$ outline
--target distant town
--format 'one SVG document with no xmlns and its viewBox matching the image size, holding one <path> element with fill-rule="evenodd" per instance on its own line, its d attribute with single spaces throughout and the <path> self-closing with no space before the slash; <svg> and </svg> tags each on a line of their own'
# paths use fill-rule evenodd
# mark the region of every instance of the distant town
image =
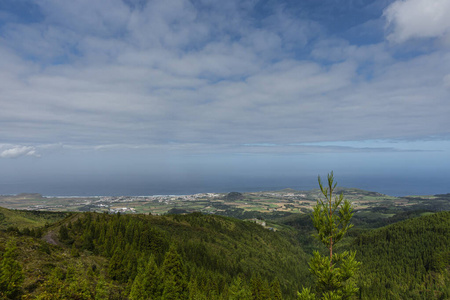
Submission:
<svg viewBox="0 0 450 300">
<path fill-rule="evenodd" d="M 60 211 L 77 212 L 84 211 L 114 213 L 142 213 L 158 215 L 169 213 L 183 213 L 198 212 L 210 214 L 237 215 L 247 212 L 268 213 L 278 212 L 299 213 L 307 213 L 311 211 L 312 207 L 320 197 L 320 190 L 300 191 L 286 189 L 278 191 L 266 191 L 246 193 L 235 192 L 225 193 L 201 193 L 189 195 L 163 195 L 141 196 L 100 196 L 78 197 L 48 197 L 38 194 L 0 195 L 0 206 L 13 209 L 40 211 Z M 389 208 L 399 208 L 405 210 L 414 208 L 440 210 L 450 210 L 450 203 L 448 194 L 442 195 L 395 197 L 373 192 L 352 188 L 342 188 L 345 197 L 352 202 L 356 212 L 360 212 L 369 209 L 386 210 L 388 216 Z"/>
</svg>

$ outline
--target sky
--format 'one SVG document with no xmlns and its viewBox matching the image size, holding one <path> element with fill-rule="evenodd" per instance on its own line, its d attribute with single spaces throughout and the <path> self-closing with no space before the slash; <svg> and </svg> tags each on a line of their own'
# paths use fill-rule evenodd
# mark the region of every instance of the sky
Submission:
<svg viewBox="0 0 450 300">
<path fill-rule="evenodd" d="M 46 194 L 135 194 L 174 193 L 278 187 L 307 188 L 316 187 L 317 177 L 333 170 L 338 184 L 396 194 L 450 193 L 450 17 L 450 0 L 263 0 L 96 0 L 2 0 L 0 4 L 0 194 L 39 192 Z"/>
</svg>

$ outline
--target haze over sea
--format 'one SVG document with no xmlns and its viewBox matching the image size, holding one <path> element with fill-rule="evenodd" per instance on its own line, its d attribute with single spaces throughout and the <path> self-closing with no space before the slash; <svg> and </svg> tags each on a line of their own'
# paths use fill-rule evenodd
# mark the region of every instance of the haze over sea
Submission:
<svg viewBox="0 0 450 300">
<path fill-rule="evenodd" d="M 72 181 L 68 179 L 49 181 L 36 180 L 28 183 L 20 182 L 0 183 L 1 194 L 16 194 L 24 192 L 37 193 L 47 196 L 117 196 L 124 195 L 131 196 L 154 195 L 183 195 L 207 192 L 227 193 L 232 191 L 247 192 L 280 190 L 286 188 L 292 188 L 298 190 L 308 190 L 318 188 L 316 176 L 296 176 L 256 178 L 235 177 L 235 178 L 216 176 L 204 177 L 193 175 L 188 177 L 158 178 L 140 178 L 131 176 L 103 179 L 78 179 Z M 447 180 L 429 173 L 429 176 L 405 177 L 394 176 L 386 177 L 368 176 L 362 177 L 347 175 L 336 178 L 340 187 L 353 187 L 394 196 L 419 195 L 430 195 L 446 193 L 450 193 Z"/>
</svg>

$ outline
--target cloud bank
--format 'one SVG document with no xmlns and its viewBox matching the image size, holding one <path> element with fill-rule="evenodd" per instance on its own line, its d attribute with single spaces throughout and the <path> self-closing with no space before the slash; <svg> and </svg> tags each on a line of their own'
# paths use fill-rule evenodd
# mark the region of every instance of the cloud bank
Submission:
<svg viewBox="0 0 450 300">
<path fill-rule="evenodd" d="M 11 8 L 1 15 L 0 28 L 0 137 L 5 143 L 34 145 L 59 143 L 69 145 L 104 147 L 108 145 L 149 145 L 168 149 L 173 145 L 189 148 L 195 145 L 200 150 L 220 151 L 230 145 L 238 152 L 243 145 L 271 143 L 285 145 L 331 141 L 355 141 L 385 139 L 415 140 L 438 136 L 448 140 L 450 133 L 449 76 L 450 55 L 448 48 L 428 42 L 428 49 L 401 44 L 412 38 L 445 36 L 449 33 L 450 24 L 447 17 L 450 7 L 449 1 L 384 1 L 384 6 L 374 2 L 350 10 L 369 16 L 357 24 L 348 24 L 337 33 L 325 20 L 333 15 L 333 0 L 316 7 L 291 7 L 289 2 L 228 1 L 219 3 L 208 1 L 125 1 L 115 0 L 62 2 L 53 0 L 29 2 L 30 12 L 27 16 Z M 380 38 L 362 42 L 355 36 L 349 36 L 359 25 L 374 31 L 381 30 L 377 24 L 386 21 L 391 30 Z M 28 145 L 3 151 L 1 156 L 34 155 Z M 318 19 L 314 13 L 319 10 L 323 15 Z M 388 40 L 397 42 L 394 47 Z"/>
</svg>

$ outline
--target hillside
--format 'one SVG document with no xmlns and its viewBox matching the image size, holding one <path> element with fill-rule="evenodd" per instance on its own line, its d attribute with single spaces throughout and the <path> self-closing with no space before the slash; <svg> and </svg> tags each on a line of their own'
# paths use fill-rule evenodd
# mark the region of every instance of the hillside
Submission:
<svg viewBox="0 0 450 300">
<path fill-rule="evenodd" d="M 23 281 L 20 285 L 20 291 L 27 295 L 27 299 L 92 299 L 96 297 L 114 299 L 141 299 L 137 291 L 146 291 L 158 299 L 174 285 L 166 274 L 173 274 L 168 265 L 176 266 L 178 285 L 182 287 L 181 293 L 190 299 L 281 299 L 295 299 L 296 292 L 303 286 L 312 286 L 307 264 L 312 251 L 321 247 L 311 236 L 313 229 L 309 215 L 297 214 L 273 219 L 270 224 L 279 230 L 275 232 L 254 222 L 214 215 L 207 215 L 199 213 L 157 216 L 138 214 L 74 213 L 51 213 L 9 210 L 1 208 L 2 226 L 0 233 L 0 276 L 2 259 L 13 257 L 23 269 Z M 355 225 L 340 248 L 357 250 L 358 260 L 363 263 L 358 280 L 360 290 L 359 299 L 449 299 L 450 292 L 450 212 L 405 211 L 386 218 L 375 211 L 372 215 L 355 215 Z M 150 287 L 149 281 L 156 282 L 156 286 Z"/>
<path fill-rule="evenodd" d="M 298 243 L 289 234 L 271 231 L 255 223 L 217 216 L 197 214 L 164 216 L 81 213 L 72 215 L 47 227 L 44 231 L 44 236 L 50 233 L 59 246 L 51 245 L 37 238 L 18 235 L 14 232 L 1 232 L 2 245 L 8 245 L 7 240 L 13 240 L 17 247 L 17 261 L 21 261 L 25 276 L 23 291 L 33 297 L 47 294 L 48 299 L 72 293 L 79 295 L 77 299 L 90 299 L 96 296 L 100 285 L 110 286 L 110 298 L 125 299 L 130 296 L 133 286 L 144 279 L 137 275 L 145 273 L 150 258 L 154 261 L 153 270 L 165 278 L 168 257 L 179 257 L 180 271 L 186 294 L 195 291 L 197 299 L 225 299 L 238 290 L 270 294 L 281 290 L 285 299 L 294 299 L 296 291 L 308 280 L 307 258 Z M 74 278 L 81 276 L 87 279 L 80 285 L 75 285 Z M 162 293 L 168 283 L 162 280 L 157 293 Z M 8 246 L 0 247 L 0 253 L 6 253 Z"/>
<path fill-rule="evenodd" d="M 21 230 L 25 228 L 29 228 L 30 229 L 44 226 L 65 218 L 69 215 L 69 213 L 61 212 L 30 211 L 16 210 L 12 210 L 0 207 L 0 230 L 13 229 L 17 228 Z"/>
<path fill-rule="evenodd" d="M 362 234 L 355 239 L 352 248 L 357 251 L 357 257 L 363 264 L 359 281 L 360 289 L 360 298 L 365 299 L 450 299 L 450 212 L 441 212 L 407 220 Z"/>
</svg>

